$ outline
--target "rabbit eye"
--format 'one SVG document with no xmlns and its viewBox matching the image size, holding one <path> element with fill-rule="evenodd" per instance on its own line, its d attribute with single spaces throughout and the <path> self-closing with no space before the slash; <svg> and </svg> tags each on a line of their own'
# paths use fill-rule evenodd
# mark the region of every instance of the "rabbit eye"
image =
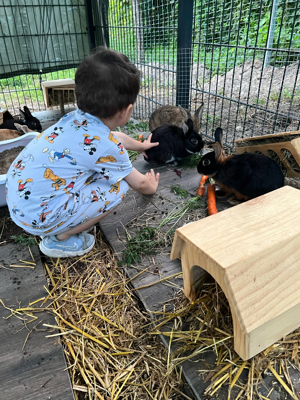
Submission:
<svg viewBox="0 0 300 400">
<path fill-rule="evenodd" d="M 211 161 L 207 159 L 205 160 L 203 160 L 203 165 L 206 166 L 210 165 Z"/>
<path fill-rule="evenodd" d="M 198 140 L 194 138 L 190 140 L 192 141 L 191 142 L 196 145 L 197 143 L 198 145 Z"/>
</svg>

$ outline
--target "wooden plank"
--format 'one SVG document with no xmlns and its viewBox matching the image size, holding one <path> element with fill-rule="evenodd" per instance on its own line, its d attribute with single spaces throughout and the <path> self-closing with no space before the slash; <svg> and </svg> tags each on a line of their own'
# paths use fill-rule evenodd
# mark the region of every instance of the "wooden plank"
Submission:
<svg viewBox="0 0 300 400">
<path fill-rule="evenodd" d="M 0 346 L 0 382 L 1 398 L 7 400 L 43 400 L 47 399 L 58 400 L 75 400 L 61 344 L 57 337 L 49 338 L 44 337 L 48 334 L 42 323 L 56 325 L 55 318 L 49 313 L 44 312 L 38 315 L 39 319 L 25 327 L 22 320 L 14 316 L 6 319 L 11 313 L 1 305 L 0 312 L 0 335 L 1 339 Z M 30 247 L 37 264 L 35 269 L 27 268 L 10 268 L 10 264 L 20 264 L 20 259 L 32 261 L 28 248 L 20 244 L 12 244 L 1 246 L 0 265 L 0 298 L 6 306 L 12 308 L 27 307 L 29 303 L 47 295 L 44 287 L 46 281 L 37 245 Z M 29 334 L 30 330 L 40 321 L 42 322 Z"/>
<path fill-rule="evenodd" d="M 102 220 L 100 224 L 101 228 L 114 250 L 118 258 L 122 258 L 122 251 L 126 248 L 127 234 L 135 234 L 138 229 L 138 221 L 148 221 L 148 225 L 155 227 L 164 216 L 166 212 L 171 210 L 180 202 L 175 194 L 170 191 L 171 185 L 178 184 L 195 196 L 201 177 L 194 168 L 185 170 L 172 165 L 157 167 L 146 162 L 140 155 L 133 165 L 142 173 L 147 173 L 150 168 L 154 168 L 155 172 L 160 172 L 160 181 L 157 193 L 152 196 L 145 196 L 130 190 L 124 200 L 109 217 Z M 144 287 L 136 292 L 154 321 L 158 317 L 152 312 L 173 309 L 173 300 L 177 292 L 183 288 L 183 279 L 179 276 L 157 283 L 156 282 L 181 272 L 181 262 L 178 260 L 170 261 L 170 246 L 162 249 L 159 254 L 143 257 L 142 262 L 125 268 L 127 275 L 131 280 L 134 288 Z M 185 361 L 182 365 L 183 373 L 197 400 L 203 400 L 204 392 L 209 383 L 204 383 L 199 376 L 198 369 L 207 369 L 206 362 L 213 364 L 216 355 L 212 352 L 207 352 L 191 360 Z M 224 388 L 220 390 L 219 400 L 227 400 L 227 392 Z M 162 342 L 168 347 L 168 337 L 161 335 Z M 175 168 L 183 171 L 181 179 L 174 171 Z M 219 205 L 219 209 L 230 206 L 224 203 Z M 157 216 L 155 220 L 148 218 L 156 212 Z M 232 398 L 239 392 L 234 388 L 232 392 Z M 178 347 L 173 343 L 171 347 L 172 352 Z M 172 327 L 166 326 L 163 330 L 170 330 Z M 133 279 L 142 270 L 146 271 Z"/>
<path fill-rule="evenodd" d="M 75 82 L 74 80 L 70 78 L 65 78 L 67 79 L 61 79 L 48 81 L 44 81 L 41 83 L 42 87 L 50 88 L 55 87 L 75 87 Z"/>
</svg>

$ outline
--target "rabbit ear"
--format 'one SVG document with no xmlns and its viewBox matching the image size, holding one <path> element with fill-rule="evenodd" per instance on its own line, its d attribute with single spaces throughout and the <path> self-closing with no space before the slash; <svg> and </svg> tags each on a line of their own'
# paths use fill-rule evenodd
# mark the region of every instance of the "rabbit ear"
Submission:
<svg viewBox="0 0 300 400">
<path fill-rule="evenodd" d="M 189 128 L 187 124 L 185 123 L 187 122 L 183 122 L 183 127 L 182 128 L 185 135 L 188 131 L 189 129 Z"/>
<path fill-rule="evenodd" d="M 31 116 L 31 113 L 27 106 L 22 107 L 24 108 L 24 111 L 27 116 Z"/>
<path fill-rule="evenodd" d="M 188 110 L 184 108 L 180 105 L 178 105 L 178 107 L 181 113 L 185 120 L 186 122 L 187 120 L 187 118 L 188 120 L 191 116 Z"/>
<path fill-rule="evenodd" d="M 195 114 L 194 113 L 196 120 L 197 118 L 199 122 L 202 118 L 203 111 L 204 107 L 204 103 L 202 103 L 199 108 L 196 109 Z"/>
<path fill-rule="evenodd" d="M 24 113 L 25 112 L 20 109 L 19 110 L 22 118 L 23 117 L 25 120 L 26 118 L 26 114 Z"/>
<path fill-rule="evenodd" d="M 212 144 L 213 150 L 214 148 L 215 155 L 215 159 L 218 160 L 222 153 L 222 149 L 221 145 L 217 142 L 216 142 Z"/>
<path fill-rule="evenodd" d="M 223 147 L 223 132 L 222 128 L 218 127 L 215 132 L 215 141 L 219 143 L 222 149 Z"/>
</svg>

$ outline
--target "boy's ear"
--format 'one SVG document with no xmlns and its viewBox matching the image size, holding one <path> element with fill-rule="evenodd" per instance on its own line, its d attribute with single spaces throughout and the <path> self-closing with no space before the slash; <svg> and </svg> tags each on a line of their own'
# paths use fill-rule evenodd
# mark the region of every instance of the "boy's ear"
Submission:
<svg viewBox="0 0 300 400">
<path fill-rule="evenodd" d="M 131 103 L 128 107 L 123 109 L 124 110 L 119 111 L 119 118 L 122 119 L 130 113 L 132 112 L 133 106 Z"/>
</svg>

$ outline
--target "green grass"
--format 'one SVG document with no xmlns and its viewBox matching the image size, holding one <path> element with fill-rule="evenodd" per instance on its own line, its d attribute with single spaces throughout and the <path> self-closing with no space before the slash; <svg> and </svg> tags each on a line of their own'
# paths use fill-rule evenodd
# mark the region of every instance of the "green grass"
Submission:
<svg viewBox="0 0 300 400">
<path fill-rule="evenodd" d="M 153 253 L 155 247 L 159 246 L 159 242 L 155 238 L 157 234 L 156 228 L 146 227 L 139 230 L 136 235 L 132 238 L 128 239 L 127 244 L 126 250 L 123 251 L 122 255 L 122 259 L 119 264 L 128 266 L 134 263 L 140 262 L 142 255 L 148 255 Z"/>
<path fill-rule="evenodd" d="M 131 150 L 127 150 L 127 152 L 129 156 L 129 160 L 132 162 L 138 157 L 139 153 L 136 151 Z"/>
<path fill-rule="evenodd" d="M 127 233 L 127 246 L 122 255 L 122 259 L 119 263 L 120 266 L 133 264 L 141 262 L 141 258 L 146 255 L 154 254 L 161 246 L 165 246 L 168 241 L 172 240 L 175 232 L 174 229 L 175 225 L 187 214 L 194 209 L 198 209 L 203 207 L 203 202 L 202 197 L 196 196 L 186 200 L 174 207 L 174 209 L 170 211 L 164 219 L 160 221 L 159 225 L 155 228 L 149 226 L 142 228 L 131 238 Z M 166 224 L 173 224 L 166 233 L 161 230 Z"/>
<path fill-rule="evenodd" d="M 266 100 L 262 99 L 254 99 L 253 102 L 258 105 L 265 105 L 266 104 Z"/>
<path fill-rule="evenodd" d="M 10 237 L 16 243 L 21 243 L 25 245 L 32 245 L 36 244 L 35 238 L 33 236 L 25 235 L 27 234 L 23 234 L 19 235 L 14 235 Z"/>
<path fill-rule="evenodd" d="M 185 189 L 184 189 L 179 185 L 172 185 L 170 189 L 172 193 L 176 194 L 178 197 L 182 199 L 187 197 L 189 194 L 189 192 Z"/>
<path fill-rule="evenodd" d="M 130 133 L 133 134 L 139 132 L 145 132 L 149 131 L 148 124 L 148 123 L 143 121 L 136 124 L 131 120 L 129 120 L 127 124 L 123 127 Z"/>
<path fill-rule="evenodd" d="M 193 154 L 188 157 L 184 159 L 182 159 L 179 163 L 180 167 L 184 169 L 192 169 L 197 167 L 202 158 L 202 154 Z"/>
<path fill-rule="evenodd" d="M 30 106 L 31 102 L 35 103 L 44 104 L 44 100 L 40 82 L 40 75 L 34 74 L 28 75 L 23 75 L 7 78 L 0 79 L 0 91 L 3 91 L 2 95 L 4 98 L 4 103 L 19 103 L 22 105 L 26 103 Z M 46 81 L 59 79 L 72 78 L 74 79 L 76 69 L 74 68 L 53 72 L 44 74 L 41 75 L 42 81 Z"/>
</svg>

